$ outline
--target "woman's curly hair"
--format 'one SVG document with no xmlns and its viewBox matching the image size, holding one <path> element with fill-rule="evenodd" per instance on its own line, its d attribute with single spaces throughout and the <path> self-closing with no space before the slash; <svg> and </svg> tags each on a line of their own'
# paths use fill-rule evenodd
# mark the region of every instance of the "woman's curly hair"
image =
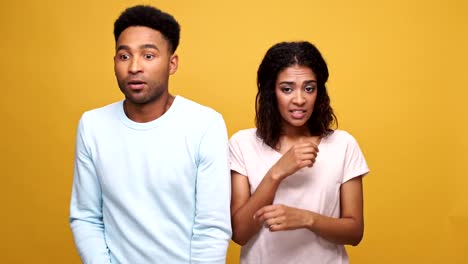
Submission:
<svg viewBox="0 0 468 264">
<path fill-rule="evenodd" d="M 282 118 L 279 111 L 275 91 L 275 87 L 278 75 L 282 71 L 286 68 L 296 65 L 308 67 L 315 73 L 317 80 L 317 96 L 312 115 L 307 122 L 311 135 L 323 137 L 333 132 L 332 125 L 337 125 L 337 119 L 330 104 L 330 100 L 325 85 L 329 76 L 328 69 L 326 63 L 318 49 L 312 44 L 305 41 L 299 42 L 282 42 L 274 45 L 268 50 L 259 67 L 257 74 L 257 83 L 258 91 L 256 97 L 256 118 L 257 136 L 262 139 L 264 143 L 273 148 L 276 149 L 280 137 L 282 133 Z"/>
</svg>

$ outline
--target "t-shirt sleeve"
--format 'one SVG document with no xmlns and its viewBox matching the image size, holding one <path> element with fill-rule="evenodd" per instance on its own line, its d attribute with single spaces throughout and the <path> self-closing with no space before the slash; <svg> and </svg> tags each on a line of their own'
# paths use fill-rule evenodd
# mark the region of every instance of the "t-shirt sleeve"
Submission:
<svg viewBox="0 0 468 264">
<path fill-rule="evenodd" d="M 229 142 L 229 159 L 230 169 L 239 173 L 243 175 L 247 176 L 247 173 L 244 158 L 241 147 L 243 142 L 242 143 L 241 137 L 239 133 L 235 133 L 231 138 Z"/>
<path fill-rule="evenodd" d="M 361 176 L 365 176 L 369 171 L 368 165 L 360 148 L 355 138 L 349 135 L 349 137 L 346 150 L 344 168 L 343 183 L 348 181 L 356 177 Z"/>
</svg>

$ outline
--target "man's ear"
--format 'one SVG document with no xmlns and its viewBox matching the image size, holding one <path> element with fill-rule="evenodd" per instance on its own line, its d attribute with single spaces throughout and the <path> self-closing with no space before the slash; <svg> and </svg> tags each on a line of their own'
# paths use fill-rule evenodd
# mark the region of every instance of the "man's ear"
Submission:
<svg viewBox="0 0 468 264">
<path fill-rule="evenodd" d="M 178 67 L 178 55 L 174 53 L 175 54 L 171 55 L 169 67 L 169 73 L 172 75 L 173 74 L 177 71 Z"/>
</svg>

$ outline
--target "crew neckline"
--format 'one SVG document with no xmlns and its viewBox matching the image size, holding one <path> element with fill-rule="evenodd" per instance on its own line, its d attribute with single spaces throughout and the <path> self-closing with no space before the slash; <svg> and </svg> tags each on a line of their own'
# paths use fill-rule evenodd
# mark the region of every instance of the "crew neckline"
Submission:
<svg viewBox="0 0 468 264">
<path fill-rule="evenodd" d="M 151 121 L 142 123 L 138 122 L 136 122 L 128 118 L 124 111 L 124 107 L 123 106 L 124 100 L 121 100 L 118 105 L 119 111 L 119 117 L 123 124 L 130 128 L 137 130 L 146 130 L 154 128 L 158 126 L 171 116 L 173 114 L 183 98 L 179 95 L 175 95 L 174 101 L 167 111 L 162 115 L 156 119 Z"/>
</svg>

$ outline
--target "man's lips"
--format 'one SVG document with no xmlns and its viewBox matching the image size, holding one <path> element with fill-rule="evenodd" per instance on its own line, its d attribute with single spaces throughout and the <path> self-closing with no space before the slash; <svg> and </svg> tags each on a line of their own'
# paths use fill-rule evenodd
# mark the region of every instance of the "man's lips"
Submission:
<svg viewBox="0 0 468 264">
<path fill-rule="evenodd" d="M 142 89 L 145 85 L 146 83 L 144 81 L 140 80 L 130 80 L 127 84 L 129 88 L 134 90 L 138 90 Z"/>
</svg>

